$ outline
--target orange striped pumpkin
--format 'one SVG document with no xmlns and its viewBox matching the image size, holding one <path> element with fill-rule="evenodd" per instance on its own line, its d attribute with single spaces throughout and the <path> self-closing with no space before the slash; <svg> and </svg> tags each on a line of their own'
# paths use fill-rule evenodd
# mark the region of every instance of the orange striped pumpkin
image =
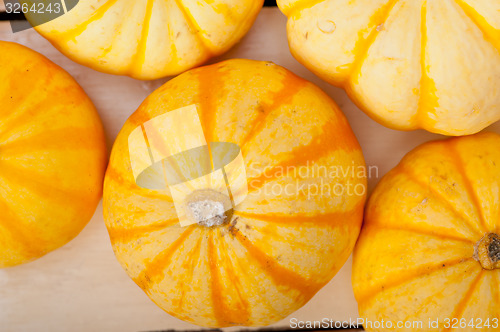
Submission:
<svg viewBox="0 0 500 332">
<path fill-rule="evenodd" d="M 92 103 L 81 88 L 68 73 L 40 54 L 18 44 L 0 41 L 0 211 L 0 268 L 26 263 L 62 246 L 75 237 L 90 220 L 101 197 L 103 180 L 107 157 L 103 128 L 98 115 Z"/>
<path fill-rule="evenodd" d="M 252 326 L 267 325 L 282 319 L 302 306 L 334 276 L 349 256 L 359 233 L 365 197 L 366 178 L 364 172 L 353 172 L 354 168 L 364 169 L 364 161 L 360 147 L 346 119 L 333 101 L 317 87 L 274 63 L 246 60 L 230 60 L 189 71 L 168 82 L 149 96 L 125 124 L 115 143 L 105 179 L 104 194 L 104 216 L 116 257 L 128 274 L 156 304 L 175 317 L 201 326 L 220 327 L 239 325 Z M 180 226 L 170 191 L 145 189 L 136 184 L 131 169 L 129 138 L 134 129 L 163 114 L 193 104 L 197 107 L 206 142 L 233 142 L 241 148 L 248 180 L 248 194 L 245 200 L 233 208 L 232 216 L 221 225 L 210 227 L 195 223 L 186 227 Z M 298 192 L 271 190 L 277 187 L 282 189 L 288 184 L 298 186 L 310 184 L 359 188 L 356 192 L 324 190 L 321 194 L 313 193 L 313 186 Z M 331 170 L 343 170 L 335 174 L 313 172 L 315 167 Z"/>
<path fill-rule="evenodd" d="M 53 20 L 34 27 L 37 31 L 63 53 L 73 60 L 96 70 L 112 74 L 127 75 L 139 79 L 148 80 L 177 74 L 200 65 L 215 56 L 223 54 L 236 44 L 249 30 L 263 5 L 264 0 L 217 0 L 205 1 L 179 0 L 165 1 L 143 0 L 81 0 L 68 12 Z M 25 16 L 34 25 L 45 17 L 29 11 Z M 23 0 L 22 3 L 32 4 L 54 2 L 45 0 Z"/>
<path fill-rule="evenodd" d="M 492 133 L 481 133 L 476 135 L 426 143 L 406 155 L 401 162 L 380 181 L 369 200 L 362 232 L 354 252 L 353 281 L 354 292 L 359 305 L 359 315 L 372 325 L 365 324 L 366 331 L 450 331 L 454 325 L 461 331 L 498 331 L 500 327 L 500 199 L 500 135 Z M 406 329 L 395 327 L 398 322 L 409 324 Z M 386 322 L 383 328 L 378 328 L 376 324 L 382 320 Z M 429 322 L 437 322 L 432 327 Z M 412 322 L 422 322 L 420 326 Z"/>
</svg>

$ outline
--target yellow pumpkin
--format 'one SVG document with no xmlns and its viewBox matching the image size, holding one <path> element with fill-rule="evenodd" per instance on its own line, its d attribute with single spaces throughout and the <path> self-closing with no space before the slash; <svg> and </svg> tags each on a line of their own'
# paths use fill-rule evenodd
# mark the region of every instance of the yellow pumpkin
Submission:
<svg viewBox="0 0 500 332">
<path fill-rule="evenodd" d="M 401 162 L 382 179 L 375 189 L 367 205 L 363 228 L 354 252 L 353 285 L 361 318 L 365 319 L 365 329 L 369 331 L 448 331 L 450 327 L 458 327 L 460 331 L 499 331 L 500 324 L 500 220 L 500 135 L 492 133 L 481 133 L 476 135 L 426 143 L 406 155 Z"/>
<path fill-rule="evenodd" d="M 227 51 L 241 39 L 251 27 L 263 4 L 263 0 L 228 0 L 194 1 L 177 0 L 173 1 L 133 0 L 80 0 L 76 6 L 63 15 L 53 20 L 35 27 L 37 31 L 63 53 L 74 61 L 100 71 L 113 74 L 126 75 L 139 79 L 148 80 L 178 74 L 201 64 L 211 58 Z M 34 24 L 40 21 L 40 15 L 30 12 L 26 15 L 28 20 Z M 30 1 L 22 0 L 30 6 L 41 1 Z"/>
<path fill-rule="evenodd" d="M 298 60 L 321 78 L 334 85 L 345 88 L 352 100 L 373 119 L 390 128 L 404 130 L 422 129 L 447 135 L 462 135 L 476 133 L 500 118 L 500 2 L 496 0 L 355 0 L 278 0 L 278 5 L 288 18 L 287 30 L 290 49 Z"/>
<path fill-rule="evenodd" d="M 91 218 L 102 195 L 102 183 L 107 160 L 105 141 L 101 121 L 92 103 L 81 88 L 68 73 L 40 54 L 16 43 L 0 41 L 0 211 L 0 268 L 26 263 L 62 246 L 75 237 Z"/>
<path fill-rule="evenodd" d="M 115 255 L 128 274 L 158 306 L 177 318 L 202 326 L 221 327 L 238 325 L 253 326 L 267 325 L 282 319 L 302 306 L 334 276 L 349 256 L 359 233 L 365 196 L 366 175 L 362 153 L 346 119 L 333 101 L 317 87 L 273 63 L 248 60 L 231 60 L 189 71 L 168 82 L 150 95 L 127 121 L 116 140 L 105 179 L 104 192 L 104 215 Z M 244 161 L 248 191 L 245 200 L 234 205 L 229 215 L 219 215 L 224 222 L 207 224 L 198 219 L 186 226 L 181 226 L 173 197 L 172 183 L 160 190 L 154 190 L 139 186 L 132 171 L 137 164 L 132 156 L 148 150 L 155 155 L 150 133 L 148 143 L 130 144 L 135 133 L 142 137 L 151 122 L 175 113 L 178 120 L 169 128 L 176 133 L 170 136 L 168 130 L 158 129 L 170 138 L 164 140 L 172 149 L 189 145 L 189 140 L 202 129 L 205 142 L 221 142 L 238 146 Z M 211 200 L 214 204 L 224 205 L 228 198 L 223 191 L 208 193 L 213 187 L 201 185 L 192 193 L 201 193 L 195 203 Z M 191 165 L 178 167 L 185 175 L 204 161 L 194 158 Z M 193 114 L 199 117 L 201 129 L 188 120 Z M 187 199 L 179 203 L 185 208 L 191 202 Z M 212 160 L 220 159 L 212 147 Z M 185 135 L 176 132 L 176 128 L 183 128 Z M 315 192 L 321 184 L 324 192 Z M 216 180 L 214 175 L 208 182 Z"/>
</svg>

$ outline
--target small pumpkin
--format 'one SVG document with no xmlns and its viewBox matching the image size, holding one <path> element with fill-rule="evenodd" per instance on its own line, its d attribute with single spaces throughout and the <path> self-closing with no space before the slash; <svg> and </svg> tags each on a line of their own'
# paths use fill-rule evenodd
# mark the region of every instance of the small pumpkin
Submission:
<svg viewBox="0 0 500 332">
<path fill-rule="evenodd" d="M 0 211 L 0 269 L 28 262 L 62 246 L 75 237 L 90 220 L 101 197 L 103 180 L 107 159 L 106 147 L 101 121 L 92 103 L 83 90 L 68 73 L 37 52 L 15 43 L 0 41 Z"/>
<path fill-rule="evenodd" d="M 124 125 L 114 145 L 104 184 L 104 216 L 116 257 L 128 274 L 158 306 L 177 318 L 202 326 L 221 327 L 238 325 L 253 326 L 267 325 L 284 318 L 302 306 L 333 277 L 350 255 L 359 232 L 365 198 L 366 175 L 362 153 L 346 119 L 333 101 L 317 87 L 273 63 L 248 60 L 230 60 L 209 66 L 191 70 L 171 80 L 150 95 Z M 138 164 L 130 158 L 137 153 L 158 154 L 148 133 L 148 144 L 129 144 L 135 132 L 140 137 L 150 129 L 149 123 L 175 113 L 178 120 L 166 130 L 158 130 L 169 137 L 164 143 L 175 149 L 191 144 L 193 135 L 201 129 L 187 120 L 193 115 L 198 115 L 206 143 L 220 142 L 239 146 L 246 171 L 247 195 L 242 202 L 233 206 L 229 214 L 212 214 L 220 219 L 216 222 L 204 223 L 202 218 L 184 227 L 180 223 L 171 188 L 149 189 L 138 185 L 132 170 Z M 197 200 L 179 202 L 185 210 L 191 208 L 188 204 L 213 203 L 213 208 L 225 206 L 229 199 L 222 191 L 209 193 L 212 188 L 208 185 L 194 190 Z M 176 165 L 185 175 L 204 161 L 193 157 L 188 166 Z M 176 128 L 184 128 L 184 135 L 175 132 Z M 218 160 L 212 147 L 212 160 Z M 215 181 L 215 175 L 207 183 Z"/>
<path fill-rule="evenodd" d="M 37 31 L 63 53 L 74 61 L 102 72 L 121 75 L 126 75 L 139 79 L 148 80 L 175 75 L 204 63 L 209 59 L 225 52 L 233 46 L 247 33 L 257 16 L 263 4 L 263 0 L 229 0 L 195 1 L 177 0 L 173 1 L 99 0 L 87 0 L 79 2 L 65 14 L 48 22 L 34 27 Z M 27 12 L 27 19 L 34 24 L 40 20 L 39 14 Z M 30 5 L 41 1 L 23 1 Z"/>
<path fill-rule="evenodd" d="M 476 133 L 500 118 L 500 11 L 500 2 L 489 0 L 442 0 L 438 1 L 378 0 L 278 0 L 278 5 L 288 17 L 287 32 L 291 52 L 303 64 L 320 77 L 330 83 L 345 89 L 353 101 L 372 118 L 390 128 L 404 130 L 422 129 L 446 135 L 463 135 Z"/>
<path fill-rule="evenodd" d="M 365 329 L 369 331 L 447 331 L 456 326 L 461 331 L 475 331 L 479 328 L 489 331 L 498 331 L 500 312 L 500 192 L 500 135 L 492 133 L 481 133 L 475 135 L 426 143 L 407 154 L 395 168 L 385 175 L 375 189 L 367 205 L 363 228 L 354 252 L 353 275 L 354 292 L 359 305 L 360 316 L 367 322 Z"/>
</svg>

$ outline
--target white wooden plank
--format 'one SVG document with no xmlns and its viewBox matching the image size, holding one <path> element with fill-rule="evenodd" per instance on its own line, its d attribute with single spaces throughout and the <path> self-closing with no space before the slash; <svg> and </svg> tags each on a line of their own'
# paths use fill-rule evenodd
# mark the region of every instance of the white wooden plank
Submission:
<svg viewBox="0 0 500 332">
<path fill-rule="evenodd" d="M 78 237 L 63 248 L 27 265 L 9 269 L 0 270 L 0 319 L 1 329 L 21 331 L 127 331 L 176 329 L 187 330 L 200 328 L 171 317 L 153 304 L 141 290 L 130 280 L 114 258 L 102 217 L 101 205 L 90 223 Z M 211 62 L 229 58 L 245 58 L 273 61 L 316 83 L 335 99 L 348 118 L 363 148 L 368 166 L 378 166 L 378 175 L 369 179 L 369 190 L 372 190 L 379 178 L 398 163 L 402 156 L 416 146 L 428 140 L 441 137 L 424 131 L 402 132 L 388 129 L 371 120 L 353 104 L 342 90 L 331 86 L 316 77 L 292 57 L 288 48 L 285 29 L 286 19 L 277 8 L 264 8 L 249 34 L 227 54 Z M 0 27 L 0 39 L 15 41 L 28 46 L 42 53 L 71 73 L 87 92 L 97 107 L 104 123 L 109 147 L 127 118 L 139 105 L 146 96 L 163 83 L 166 79 L 147 82 L 100 73 L 70 61 L 33 30 L 11 34 L 9 23 L 1 22 Z M 357 306 L 353 296 L 350 278 L 351 261 L 349 260 L 339 274 L 304 307 L 286 319 L 273 326 L 287 328 L 292 317 L 302 320 L 320 320 L 324 318 L 346 320 L 357 318 Z M 492 131 L 500 132 L 500 123 L 491 127 Z"/>
</svg>

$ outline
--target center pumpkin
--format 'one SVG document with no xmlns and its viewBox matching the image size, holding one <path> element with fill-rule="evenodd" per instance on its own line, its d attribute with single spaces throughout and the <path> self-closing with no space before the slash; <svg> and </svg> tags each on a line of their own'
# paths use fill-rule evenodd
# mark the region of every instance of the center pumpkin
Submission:
<svg viewBox="0 0 500 332">
<path fill-rule="evenodd" d="M 125 124 L 115 143 L 105 181 L 104 194 L 104 210 L 106 223 L 116 256 L 129 275 L 157 305 L 175 317 L 203 326 L 220 327 L 239 325 L 260 326 L 277 322 L 301 307 L 334 276 L 350 255 L 360 230 L 364 203 L 366 182 L 362 152 L 345 118 L 334 102 L 316 86 L 271 63 L 246 60 L 232 60 L 189 71 L 170 81 L 151 94 Z M 131 166 L 129 139 L 132 132 L 152 119 L 190 105 L 196 105 L 206 142 L 227 142 L 240 146 L 245 166 L 249 194 L 226 215 L 215 213 L 213 223 L 196 222 L 184 227 L 180 224 L 170 190 L 147 189 L 136 184 Z M 201 191 L 190 203 L 219 211 L 227 198 Z M 182 144 L 185 137 L 175 137 Z"/>
</svg>

